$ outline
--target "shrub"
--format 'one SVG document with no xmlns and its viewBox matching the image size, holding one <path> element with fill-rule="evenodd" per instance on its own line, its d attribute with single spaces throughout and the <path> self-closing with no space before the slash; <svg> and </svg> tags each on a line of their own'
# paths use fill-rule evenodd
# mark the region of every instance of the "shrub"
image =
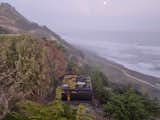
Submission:
<svg viewBox="0 0 160 120">
<path fill-rule="evenodd" d="M 61 100 L 61 94 L 62 90 L 59 88 L 57 88 L 56 93 L 56 99 L 50 104 L 46 105 L 38 103 L 31 101 L 26 101 L 17 103 L 17 105 L 19 108 L 20 109 L 16 111 L 11 113 L 12 114 L 8 114 L 4 120 L 93 120 L 94 117 L 88 113 L 87 115 L 86 111 L 86 107 L 83 105 L 78 105 L 80 106 L 76 109 L 75 109 L 71 106 L 63 103 Z"/>
<path fill-rule="evenodd" d="M 96 71 L 91 74 L 91 75 L 93 83 L 93 88 L 94 96 L 99 100 L 100 100 L 101 103 L 103 103 L 109 98 L 110 92 L 110 91 L 107 86 L 108 86 L 108 80 L 106 76 L 101 72 L 100 71 Z"/>
<path fill-rule="evenodd" d="M 109 118 L 113 117 L 116 120 L 146 120 L 152 117 L 155 113 L 159 111 L 157 105 L 159 105 L 152 102 L 154 101 L 149 101 L 148 99 L 143 97 L 139 95 L 135 92 L 133 90 L 129 89 L 129 90 L 121 94 L 115 94 L 113 93 L 108 102 L 104 106 L 105 115 Z"/>
</svg>

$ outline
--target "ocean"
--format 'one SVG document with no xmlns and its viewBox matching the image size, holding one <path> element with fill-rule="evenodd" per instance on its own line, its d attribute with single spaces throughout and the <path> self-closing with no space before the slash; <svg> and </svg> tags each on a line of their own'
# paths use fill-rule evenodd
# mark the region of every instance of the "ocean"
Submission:
<svg viewBox="0 0 160 120">
<path fill-rule="evenodd" d="M 96 53 L 100 56 L 118 63 L 123 65 L 128 68 L 145 74 L 157 77 L 160 77 L 160 33 L 156 32 L 118 32 L 98 31 L 93 31 L 83 32 L 85 31 L 78 32 L 74 31 L 74 32 L 63 33 L 61 34 L 63 38 L 72 44 L 77 46 L 77 45 Z"/>
</svg>

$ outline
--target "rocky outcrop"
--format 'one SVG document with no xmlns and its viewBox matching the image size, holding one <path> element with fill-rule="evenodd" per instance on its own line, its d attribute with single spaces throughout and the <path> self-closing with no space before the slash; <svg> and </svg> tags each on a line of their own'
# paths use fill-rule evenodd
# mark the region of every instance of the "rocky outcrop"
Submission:
<svg viewBox="0 0 160 120">
<path fill-rule="evenodd" d="M 78 65 L 78 63 L 80 67 L 82 60 L 83 56 L 81 52 L 77 50 L 72 46 L 60 38 L 60 37 L 45 26 L 39 26 L 38 24 L 31 22 L 19 13 L 17 12 L 15 8 L 10 5 L 6 3 L 1 3 L 0 8 L 0 51 L 0 119 L 9 112 L 13 107 L 16 102 L 23 99 L 29 99 L 40 102 L 45 102 L 51 99 L 47 99 L 51 94 L 54 98 L 54 89 L 58 81 L 63 75 L 67 73 L 68 67 L 68 62 L 72 60 Z"/>
<path fill-rule="evenodd" d="M 36 101 L 42 102 L 46 101 L 49 94 L 52 93 L 54 97 L 54 89 L 56 83 L 59 79 L 61 77 L 66 73 L 67 67 L 67 62 L 68 62 L 63 51 L 58 47 L 58 43 L 55 41 L 45 40 L 32 37 L 24 35 L 16 36 L 11 36 L 4 35 L 6 36 L 0 36 L 0 49 L 1 47 L 0 54 L 0 115 L 1 119 L 6 113 L 10 111 L 16 102 L 23 99 L 30 99 Z"/>
</svg>

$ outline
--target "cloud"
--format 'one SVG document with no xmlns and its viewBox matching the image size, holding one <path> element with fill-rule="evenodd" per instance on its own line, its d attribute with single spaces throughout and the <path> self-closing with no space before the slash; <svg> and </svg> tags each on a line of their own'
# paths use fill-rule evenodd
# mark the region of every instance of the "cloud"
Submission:
<svg viewBox="0 0 160 120">
<path fill-rule="evenodd" d="M 82 28 L 85 29 L 152 29 L 152 30 L 156 29 L 160 29 L 160 0 L 108 0 L 108 4 L 104 6 L 104 0 L 2 0 L 10 3 L 13 5 L 25 16 L 33 21 L 37 22 L 41 24 L 46 24 L 52 27 L 53 28 L 63 30 L 64 28 L 69 29 L 73 28 L 78 29 Z"/>
</svg>

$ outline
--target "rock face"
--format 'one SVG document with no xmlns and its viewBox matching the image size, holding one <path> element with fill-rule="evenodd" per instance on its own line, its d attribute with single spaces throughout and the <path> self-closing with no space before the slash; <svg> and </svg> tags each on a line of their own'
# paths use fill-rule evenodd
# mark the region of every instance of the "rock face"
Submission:
<svg viewBox="0 0 160 120">
<path fill-rule="evenodd" d="M 68 61 L 72 59 L 77 62 L 82 59 L 83 55 L 77 50 L 69 44 L 64 41 L 56 34 L 50 30 L 46 26 L 42 26 L 42 27 L 35 23 L 31 22 L 15 10 L 15 8 L 10 5 L 6 3 L 1 3 L 0 8 L 0 35 L 1 33 L 0 40 L 0 75 L 0 119 L 4 117 L 6 113 L 10 111 L 15 103 L 20 100 L 25 99 L 32 99 L 36 101 L 43 102 L 47 101 L 48 96 L 53 95 L 54 97 L 54 88 L 57 84 L 57 80 L 65 74 L 67 73 L 68 67 Z"/>
<path fill-rule="evenodd" d="M 78 50 L 76 49 L 72 46 L 66 42 L 62 39 L 61 39 L 59 35 L 58 35 L 52 31 L 46 26 L 41 26 L 36 23 L 32 22 L 28 20 L 18 12 L 16 10 L 14 7 L 7 3 L 1 3 L 0 6 L 0 34 L 8 33 L 11 34 L 26 34 L 26 33 L 37 37 L 40 38 L 46 38 L 50 40 L 55 40 L 61 44 L 66 48 L 66 51 L 68 58 L 73 58 L 77 60 L 81 60 L 79 59 L 83 58 L 83 54 Z"/>
<path fill-rule="evenodd" d="M 66 73 L 67 67 L 67 62 L 68 62 L 63 51 L 58 47 L 58 43 L 56 41 L 52 41 L 34 38 L 25 35 L 13 36 L 9 36 L 5 35 L 7 36 L 0 36 L 0 49 L 1 47 L 0 54 L 0 118 L 4 116 L 4 115 L 11 110 L 16 101 L 18 101 L 24 99 L 30 99 L 36 101 L 42 102 L 46 101 L 47 97 L 52 93 L 54 97 L 54 90 L 57 83 L 60 77 L 61 77 Z"/>
</svg>

